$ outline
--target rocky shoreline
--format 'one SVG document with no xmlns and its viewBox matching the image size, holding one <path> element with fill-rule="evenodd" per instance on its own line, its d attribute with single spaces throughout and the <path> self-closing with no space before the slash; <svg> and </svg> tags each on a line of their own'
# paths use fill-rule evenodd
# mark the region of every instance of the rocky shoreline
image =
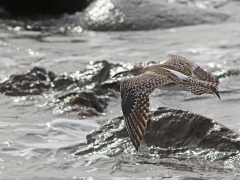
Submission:
<svg viewBox="0 0 240 180">
<path fill-rule="evenodd" d="M 57 75 L 53 72 L 40 67 L 35 67 L 25 73 L 19 74 L 14 74 L 3 80 L 0 84 L 0 92 L 8 96 L 26 96 L 45 95 L 54 93 L 54 99 L 48 102 L 49 105 L 55 108 L 63 109 L 67 106 L 71 106 L 71 108 L 66 108 L 65 112 L 76 111 L 79 116 L 97 116 L 103 113 L 109 102 L 112 98 L 119 98 L 119 91 L 121 79 L 126 77 L 112 78 L 112 75 L 120 71 L 132 68 L 126 64 L 114 64 L 104 60 L 91 63 L 88 67 L 81 71 L 78 71 L 73 73 Z M 212 120 L 205 117 L 180 110 L 177 110 L 165 108 L 160 108 L 151 114 L 151 120 L 148 126 L 148 132 L 145 137 L 146 143 L 150 146 L 154 146 L 164 148 L 183 148 L 193 147 L 197 148 L 201 147 L 208 148 L 216 148 L 219 150 L 238 150 L 239 146 L 238 141 L 232 140 L 237 137 L 237 135 L 221 125 Z M 121 136 L 117 138 L 127 137 L 126 130 L 123 126 L 122 117 L 120 117 L 110 121 L 110 124 L 105 125 L 101 128 L 108 127 L 121 127 L 116 133 Z M 233 75 L 239 75 L 240 71 L 236 70 L 229 70 L 215 76 L 216 80 Z M 91 134 L 87 137 L 88 141 L 88 144 L 95 143 L 96 135 Z M 100 132 L 111 132 L 110 129 L 100 130 Z M 103 142 L 107 142 L 105 138 Z M 106 135 L 99 135 L 104 137 Z M 176 137 L 180 139 L 175 139 Z"/>
<path fill-rule="evenodd" d="M 130 156 L 136 157 L 134 163 L 142 163 L 161 164 L 175 168 L 177 160 L 178 167 L 204 170 L 203 168 L 224 170 L 228 167 L 224 164 L 231 163 L 231 168 L 239 168 L 237 161 L 239 160 L 240 140 L 239 135 L 233 131 L 214 120 L 206 117 L 183 110 L 161 107 L 156 110 L 151 112 L 146 135 L 139 152 L 136 152 L 129 139 L 122 116 L 110 120 L 105 123 L 99 128 L 89 133 L 86 137 L 87 141 L 75 146 L 68 151 L 76 156 L 100 154 L 117 157 L 122 156 L 127 163 Z M 107 61 L 98 61 L 90 64 L 83 70 L 72 73 L 56 75 L 55 73 L 39 67 L 35 67 L 25 73 L 19 74 L 14 74 L 9 77 L 4 79 L 0 84 L 0 92 L 8 96 L 34 96 L 38 95 L 53 96 L 52 100 L 47 99 L 47 105 L 55 109 L 59 109 L 63 113 L 76 112 L 80 118 L 87 116 L 99 116 L 104 112 L 110 101 L 119 97 L 119 88 L 122 77 L 116 79 L 112 79 L 112 75 L 123 70 L 131 68 L 129 64 L 114 64 Z M 240 74 L 240 70 L 224 70 L 215 77 L 217 81 L 221 78 Z M 201 163 L 194 164 L 196 161 Z"/>
<path fill-rule="evenodd" d="M 109 101 L 113 98 L 119 98 L 120 94 L 119 92 L 121 80 L 126 77 L 112 78 L 115 73 L 125 70 L 128 70 L 132 68 L 132 64 L 114 64 L 104 60 L 102 61 L 97 61 L 88 65 L 84 70 L 71 73 L 66 73 L 58 75 L 53 72 L 40 67 L 35 67 L 24 73 L 11 75 L 0 82 L 0 93 L 10 96 L 21 96 L 50 95 L 54 97 L 52 100 L 48 101 L 48 105 L 55 109 L 57 111 L 61 111 L 62 113 L 75 112 L 81 117 L 88 116 L 97 116 L 102 114 L 108 105 Z M 240 70 L 236 69 L 224 70 L 214 69 L 215 78 L 217 82 L 221 78 L 233 76 L 237 76 L 240 74 Z M 143 64 L 145 65 L 156 64 L 156 61 Z"/>
</svg>

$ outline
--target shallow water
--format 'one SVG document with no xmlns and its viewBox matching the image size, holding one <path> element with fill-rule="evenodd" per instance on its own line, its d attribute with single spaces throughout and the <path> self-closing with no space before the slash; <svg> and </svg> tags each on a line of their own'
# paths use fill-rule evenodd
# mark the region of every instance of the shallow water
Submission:
<svg viewBox="0 0 240 180">
<path fill-rule="evenodd" d="M 35 66 L 41 66 L 58 74 L 72 72 L 83 69 L 91 62 L 104 59 L 114 63 L 121 62 L 130 62 L 137 63 L 149 61 L 155 61 L 162 62 L 166 59 L 166 55 L 170 53 L 181 55 L 190 59 L 216 74 L 224 70 L 240 68 L 240 29 L 239 22 L 235 19 L 224 23 L 192 26 L 160 30 L 129 32 L 94 32 L 82 31 L 79 27 L 62 34 L 50 31 L 46 32 L 25 30 L 19 26 L 12 28 L 1 24 L 0 33 L 0 80 L 13 73 L 20 73 L 28 70 Z M 123 179 L 159 179 L 159 177 L 179 180 L 185 177 L 193 177 L 207 179 L 236 179 L 240 178 L 238 173 L 234 173 L 234 168 L 223 172 L 209 171 L 204 172 L 196 170 L 192 172 L 185 170 L 181 171 L 158 165 L 124 163 L 120 157 L 115 158 L 102 155 L 76 157 L 72 154 L 77 148 L 78 144 L 84 142 L 87 133 L 103 124 L 108 119 L 121 115 L 119 99 L 111 101 L 103 116 L 88 118 L 81 120 L 74 114 L 54 114 L 49 106 L 43 106 L 48 96 L 11 97 L 0 95 L 0 134 L 0 179 Z M 231 76 L 220 79 L 220 85 L 221 101 L 211 95 L 195 96 L 185 92 L 169 92 L 156 90 L 151 96 L 151 109 L 156 109 L 157 106 L 164 106 L 186 110 L 206 116 L 215 120 L 239 133 L 240 127 L 239 119 L 240 83 L 240 76 Z"/>
</svg>

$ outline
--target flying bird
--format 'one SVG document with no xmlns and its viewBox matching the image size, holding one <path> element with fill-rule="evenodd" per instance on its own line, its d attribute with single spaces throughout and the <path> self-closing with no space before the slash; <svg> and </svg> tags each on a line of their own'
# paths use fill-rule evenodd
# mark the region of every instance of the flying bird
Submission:
<svg viewBox="0 0 240 180">
<path fill-rule="evenodd" d="M 167 55 L 168 59 L 165 63 L 146 67 L 137 66 L 132 69 L 128 71 L 119 72 L 113 76 L 113 78 L 122 74 L 130 74 L 134 76 L 127 79 L 122 80 L 120 85 L 121 97 L 121 102 L 122 110 L 126 124 L 127 130 L 132 143 L 138 152 L 140 144 L 143 140 L 143 136 L 145 135 L 147 126 L 147 122 L 149 118 L 149 96 L 152 91 L 157 88 L 161 89 L 178 90 L 186 90 L 196 95 L 200 95 L 206 93 L 214 94 L 220 99 L 217 84 L 211 74 L 210 74 L 204 70 L 199 66 L 193 62 L 183 57 L 176 55 L 171 55 Z"/>
</svg>

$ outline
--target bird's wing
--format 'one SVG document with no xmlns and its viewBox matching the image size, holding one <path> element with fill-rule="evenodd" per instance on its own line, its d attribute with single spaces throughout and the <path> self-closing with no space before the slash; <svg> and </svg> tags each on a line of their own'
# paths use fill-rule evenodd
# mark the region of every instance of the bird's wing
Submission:
<svg viewBox="0 0 240 180">
<path fill-rule="evenodd" d="M 193 74 L 199 79 L 205 81 L 211 82 L 215 82 L 215 81 L 212 75 L 204 70 L 199 66 L 195 69 L 194 68 Z"/>
<path fill-rule="evenodd" d="M 165 84 L 173 83 L 173 81 L 163 74 L 158 74 L 150 72 L 144 72 L 146 73 L 127 79 L 123 80 L 120 87 L 121 91 L 121 101 L 122 109 L 126 124 L 128 133 L 133 144 L 137 151 L 140 145 L 140 143 L 143 139 L 143 136 L 146 132 L 147 123 L 149 116 L 149 95 L 152 91 L 160 86 L 167 85 Z"/>
<path fill-rule="evenodd" d="M 167 54 L 168 60 L 164 63 L 162 64 L 167 65 L 168 65 L 176 67 L 176 68 L 185 74 L 189 76 L 191 76 L 195 68 L 197 68 L 198 65 L 197 65 L 193 62 L 181 56 L 169 54 L 168 56 Z"/>
<path fill-rule="evenodd" d="M 189 76 L 195 75 L 198 79 L 205 81 L 211 82 L 215 82 L 213 76 L 209 73 L 204 70 L 199 66 L 195 63 L 181 56 L 169 54 L 168 56 L 167 54 L 168 60 L 164 63 L 162 64 L 167 65 L 169 65 L 174 66 L 185 74 Z"/>
</svg>

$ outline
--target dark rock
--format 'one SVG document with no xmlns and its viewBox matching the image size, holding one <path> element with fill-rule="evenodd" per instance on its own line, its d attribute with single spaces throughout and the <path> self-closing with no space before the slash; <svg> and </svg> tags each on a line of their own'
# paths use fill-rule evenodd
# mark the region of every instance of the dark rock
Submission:
<svg viewBox="0 0 240 180">
<path fill-rule="evenodd" d="M 45 68 L 39 67 L 35 67 L 29 71 L 31 72 L 29 73 L 34 72 L 42 72 L 43 74 L 47 74 L 47 72 Z"/>
<path fill-rule="evenodd" d="M 33 0 L 35 1 L 29 0 L 1 0 L 1 5 L 10 13 L 16 15 L 24 15 L 45 14 L 58 14 L 69 13 L 73 13 L 77 11 L 81 11 L 85 9 L 89 4 L 92 1 L 90 0 L 40 0 Z"/>
<path fill-rule="evenodd" d="M 65 75 L 57 76 L 52 73 L 51 74 L 53 80 L 52 82 L 53 86 L 53 90 L 58 90 L 59 92 L 55 97 L 55 99 L 50 102 L 50 105 L 53 106 L 56 111 L 60 112 L 76 112 L 80 116 L 92 116 L 99 115 L 104 112 L 105 107 L 106 108 L 111 97 L 117 98 L 120 95 L 115 92 L 119 91 L 119 87 L 121 78 L 117 79 L 112 79 L 113 74 L 120 71 L 124 69 L 123 65 L 115 64 L 110 63 L 104 60 L 105 61 L 97 61 L 91 64 L 85 69 L 79 72 L 79 71 Z"/>
<path fill-rule="evenodd" d="M 109 99 L 106 98 L 104 99 L 96 95 L 94 91 L 88 90 L 89 91 L 84 91 L 76 94 L 74 97 L 69 100 L 69 104 L 75 105 L 79 108 L 75 109 L 79 112 L 76 113 L 81 116 L 89 116 L 91 113 L 91 117 L 93 115 L 98 115 L 104 111 L 104 108 L 106 108 L 107 102 Z M 68 97 L 67 95 L 66 98 Z"/>
<path fill-rule="evenodd" d="M 91 108 L 81 108 L 83 109 L 79 108 L 77 114 L 79 117 L 83 117 L 84 118 L 86 116 L 99 116 L 99 111 L 98 113 L 95 109 Z"/>
<path fill-rule="evenodd" d="M 80 18 L 80 24 L 83 28 L 91 30 L 102 31 L 113 31 L 136 30 L 146 30 L 160 28 L 166 28 L 183 26 L 207 23 L 216 23 L 224 21 L 230 16 L 222 13 L 192 8 L 183 5 L 175 4 L 170 4 L 162 1 L 156 0 L 130 0 L 132 1 L 124 0 L 96 0 L 89 5 L 84 11 Z"/>
<path fill-rule="evenodd" d="M 94 82 L 98 85 L 105 81 L 109 78 L 109 76 L 111 65 L 108 61 L 103 60 L 101 63 L 102 63 L 102 67 L 92 78 L 92 82 Z"/>
<path fill-rule="evenodd" d="M 102 105 L 100 103 L 97 96 L 96 95 L 93 91 L 90 91 L 86 92 L 86 91 L 82 93 L 84 95 L 91 101 L 92 105 L 97 111 L 102 112 L 104 111 L 102 110 L 104 110 Z"/>
<path fill-rule="evenodd" d="M 159 108 L 158 111 L 152 113 L 151 115 L 152 117 L 149 123 L 148 129 L 145 137 L 144 138 L 146 143 L 150 146 L 154 146 L 163 148 L 167 148 L 171 147 L 176 148 L 183 148 L 181 147 L 190 148 L 214 148 L 215 150 L 226 151 L 236 150 L 240 150 L 240 142 L 236 139 L 240 136 L 229 129 L 213 120 L 200 115 L 190 113 L 185 111 L 179 110 L 173 110 L 166 108 Z"/>
<path fill-rule="evenodd" d="M 47 74 L 40 71 L 37 71 L 36 73 L 37 77 L 43 81 L 47 80 Z"/>
<path fill-rule="evenodd" d="M 162 107 L 156 111 L 151 113 L 146 135 L 144 137 L 144 141 L 150 149 L 149 155 L 156 153 L 159 154 L 163 153 L 172 154 L 192 150 L 192 151 L 200 149 L 206 153 L 207 151 L 230 152 L 238 152 L 240 149 L 240 136 L 226 127 L 213 120 L 200 115 L 191 113 L 186 111 L 179 110 Z M 81 155 L 86 153 L 100 153 L 115 154 L 112 152 L 117 152 L 134 153 L 135 151 L 133 145 L 132 145 L 128 136 L 123 117 L 120 117 L 107 121 L 103 126 L 87 135 L 87 146 L 81 147 L 75 154 Z"/>
<path fill-rule="evenodd" d="M 46 69 L 39 67 L 35 67 L 27 72 L 22 74 L 16 74 L 12 75 L 7 79 L 4 82 L 0 83 L 0 92 L 6 95 L 15 96 L 40 95 L 44 93 L 48 94 L 49 93 L 54 92 L 55 96 L 48 104 L 52 106 L 56 112 L 76 112 L 81 116 L 95 116 L 101 114 L 107 106 L 110 99 L 108 96 L 117 97 L 115 90 L 119 92 L 120 79 L 116 80 L 111 80 L 111 75 L 115 73 L 118 69 L 119 65 L 115 65 L 108 62 L 104 60 L 95 62 L 90 65 L 85 69 L 80 72 L 78 71 L 74 73 L 64 74 L 58 76 L 52 71 L 47 72 Z M 117 83 L 118 87 L 114 89 Z M 120 69 L 123 69 L 122 65 Z"/>
<path fill-rule="evenodd" d="M 80 72 L 78 71 L 74 73 L 70 73 L 69 75 L 63 75 L 55 77 L 53 74 L 53 89 L 60 91 L 60 92 L 52 102 L 50 102 L 53 107 L 58 111 L 62 111 L 67 112 L 72 111 L 76 111 L 79 116 L 89 116 L 89 115 L 93 116 L 98 115 L 104 112 L 104 110 L 107 106 L 110 99 L 109 96 L 117 98 L 115 90 L 119 91 L 119 89 L 112 89 L 113 85 L 110 83 L 117 81 L 119 84 L 121 79 L 112 81 L 110 74 L 116 73 L 116 66 L 104 60 L 105 61 L 97 61 L 90 65 L 85 69 Z M 101 85 L 108 81 L 109 86 L 105 85 L 103 86 Z"/>
<path fill-rule="evenodd" d="M 55 73 L 51 71 L 49 71 L 48 74 L 49 77 L 51 81 L 52 81 L 57 77 Z"/>
<path fill-rule="evenodd" d="M 73 84 L 74 81 L 73 80 L 71 77 L 61 76 L 54 78 L 53 83 L 54 87 L 53 85 L 54 90 L 59 90 L 57 91 L 65 89 L 72 84 Z"/>
<path fill-rule="evenodd" d="M 35 95 L 39 95 L 45 90 L 50 88 L 50 82 L 47 81 L 47 72 L 44 68 L 34 67 L 34 68 L 29 71 L 29 72 L 21 74 L 11 75 L 8 79 L 1 83 L 0 84 L 0 91 L 1 93 L 5 93 L 6 95 L 17 96 Z"/>
<path fill-rule="evenodd" d="M 140 152 L 137 152 L 130 141 L 125 125 L 124 121 L 122 116 L 108 121 L 103 125 L 94 131 L 87 135 L 87 142 L 79 144 L 78 149 L 77 150 L 74 146 L 75 154 L 72 149 L 68 151 L 77 155 L 85 155 L 102 154 L 115 157 L 120 163 L 118 169 L 121 170 L 121 164 L 148 165 L 164 166 L 170 169 L 174 169 L 182 171 L 201 172 L 209 171 L 216 172 L 230 172 L 228 171 L 240 172 L 240 167 L 239 163 L 240 157 L 239 153 L 240 147 L 240 140 L 239 135 L 224 126 L 213 120 L 202 116 L 185 111 L 167 108 L 162 107 L 151 113 L 151 117 L 149 123 L 147 132 L 144 138 L 144 142 L 140 148 Z"/>
</svg>

